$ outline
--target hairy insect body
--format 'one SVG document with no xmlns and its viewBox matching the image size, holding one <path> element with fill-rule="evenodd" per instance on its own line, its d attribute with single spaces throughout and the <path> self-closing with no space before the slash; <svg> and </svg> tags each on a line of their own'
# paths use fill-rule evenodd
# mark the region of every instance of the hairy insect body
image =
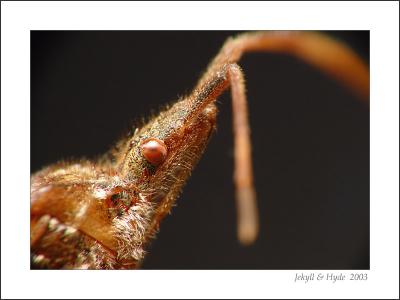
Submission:
<svg viewBox="0 0 400 300">
<path fill-rule="evenodd" d="M 71 165 L 66 165 L 61 168 L 51 168 L 43 170 L 34 176 L 32 180 L 31 227 L 40 231 L 32 230 L 31 245 L 31 251 L 35 256 L 44 257 L 38 264 L 34 257 L 32 261 L 34 267 L 65 268 L 111 268 L 116 266 L 116 251 L 118 243 L 115 237 L 120 231 L 117 221 L 127 214 L 124 203 L 118 199 L 123 189 L 129 192 L 131 206 L 139 206 L 140 202 L 118 177 L 87 162 Z M 138 259 L 143 255 L 135 246 L 135 251 L 131 251 L 131 259 Z M 42 226 L 46 230 L 39 230 Z M 145 220 L 145 215 L 140 219 Z M 140 230 L 135 230 L 136 235 Z M 134 247 L 135 243 L 129 243 Z M 71 236 L 70 232 L 74 232 Z"/>
<path fill-rule="evenodd" d="M 162 113 L 163 118 L 156 118 L 126 140 L 121 142 L 123 148 L 113 155 L 109 161 L 96 162 L 84 161 L 77 163 L 61 163 L 45 169 L 33 175 L 31 186 L 31 262 L 33 268 L 106 269 L 136 268 L 145 255 L 145 246 L 158 230 L 159 222 L 169 212 L 185 181 L 204 150 L 215 125 L 216 111 L 214 104 L 207 107 L 199 116 L 177 131 L 171 126 L 166 126 L 165 122 L 179 124 L 172 111 L 182 116 L 182 104 L 178 102 L 177 106 L 170 108 L 170 112 Z M 168 158 L 157 168 L 147 162 L 140 150 L 140 142 L 150 137 L 162 138 L 168 150 Z M 164 117 L 168 113 L 173 119 L 169 121 Z"/>
</svg>

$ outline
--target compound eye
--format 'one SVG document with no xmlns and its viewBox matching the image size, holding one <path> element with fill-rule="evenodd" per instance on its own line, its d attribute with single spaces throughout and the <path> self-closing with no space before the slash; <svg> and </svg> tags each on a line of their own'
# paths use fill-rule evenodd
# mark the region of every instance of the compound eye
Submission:
<svg viewBox="0 0 400 300">
<path fill-rule="evenodd" d="M 148 162 L 154 166 L 157 166 L 164 162 L 167 156 L 167 148 L 163 141 L 155 138 L 149 138 L 147 139 L 142 141 L 140 146 L 143 155 Z"/>
</svg>

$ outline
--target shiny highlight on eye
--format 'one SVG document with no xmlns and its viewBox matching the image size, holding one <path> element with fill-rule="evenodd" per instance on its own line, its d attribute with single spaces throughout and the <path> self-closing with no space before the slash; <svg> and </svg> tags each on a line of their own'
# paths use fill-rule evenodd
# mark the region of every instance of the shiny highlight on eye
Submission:
<svg viewBox="0 0 400 300">
<path fill-rule="evenodd" d="M 143 155 L 148 162 L 154 166 L 157 166 L 164 162 L 167 156 L 168 151 L 166 146 L 163 141 L 155 138 L 149 138 L 147 139 L 142 141 L 140 146 Z"/>
</svg>

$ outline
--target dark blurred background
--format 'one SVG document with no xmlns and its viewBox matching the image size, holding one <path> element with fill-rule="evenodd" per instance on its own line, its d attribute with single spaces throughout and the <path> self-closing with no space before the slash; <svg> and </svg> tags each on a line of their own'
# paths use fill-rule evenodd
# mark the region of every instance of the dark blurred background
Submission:
<svg viewBox="0 0 400 300">
<path fill-rule="evenodd" d="M 232 121 L 230 95 L 226 92 L 219 100 L 218 128 L 200 162 L 194 171 L 170 216 L 163 221 L 157 238 L 152 244 L 143 265 L 143 269 L 369 269 L 369 109 L 339 84 L 317 70 L 294 58 L 286 55 L 258 53 L 245 55 L 239 63 L 246 75 L 253 146 L 255 177 L 260 213 L 260 235 L 256 243 L 249 247 L 240 246 L 236 238 L 236 220 L 232 176 Z M 230 31 L 31 31 L 31 172 L 62 159 L 81 158 L 94 158 L 105 152 L 142 117 L 154 112 L 163 105 L 189 92 L 227 37 L 238 33 Z M 328 34 L 347 43 L 358 52 L 368 64 L 369 58 L 369 31 L 329 31 Z"/>
</svg>

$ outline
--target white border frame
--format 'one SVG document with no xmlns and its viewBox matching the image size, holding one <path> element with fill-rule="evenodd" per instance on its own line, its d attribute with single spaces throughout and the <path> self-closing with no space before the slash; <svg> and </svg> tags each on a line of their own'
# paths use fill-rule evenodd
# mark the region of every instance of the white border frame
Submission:
<svg viewBox="0 0 400 300">
<path fill-rule="evenodd" d="M 8 298 L 181 298 L 187 297 L 207 298 L 399 298 L 399 72 L 399 2 L 323 2 L 151 2 L 1 2 L 1 65 L 1 163 L 1 256 L 2 262 L 1 297 Z M 62 30 L 189 30 L 276 29 L 351 30 L 371 30 L 371 173 L 371 270 L 366 281 L 345 281 L 333 283 L 327 281 L 304 283 L 294 281 L 295 274 L 302 271 L 88 271 L 29 271 L 29 213 L 30 161 L 30 30 Z M 27 198 L 25 202 L 16 200 Z M 352 272 L 342 271 L 346 275 Z"/>
</svg>

